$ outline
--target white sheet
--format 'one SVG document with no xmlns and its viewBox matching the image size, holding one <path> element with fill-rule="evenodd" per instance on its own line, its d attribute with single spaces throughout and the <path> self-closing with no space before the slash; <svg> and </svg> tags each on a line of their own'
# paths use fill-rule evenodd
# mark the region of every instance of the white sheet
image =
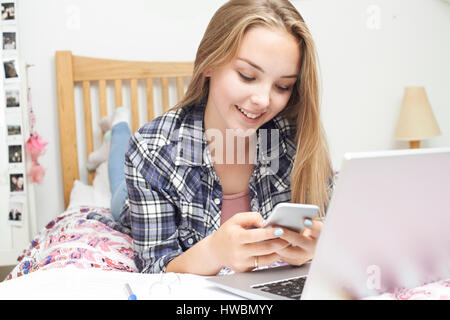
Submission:
<svg viewBox="0 0 450 320">
<path fill-rule="evenodd" d="M 95 269 L 79 269 L 73 266 L 69 266 L 63 269 L 39 270 L 28 275 L 0 283 L 0 300 L 19 299 L 47 299 L 51 300 L 72 299 L 95 299 L 126 300 L 128 296 L 124 288 L 125 283 L 129 283 L 133 291 L 137 296 L 139 300 L 154 299 L 168 300 L 172 299 L 221 300 L 238 299 L 242 298 L 217 288 L 206 280 L 207 277 L 188 274 L 147 274 L 109 271 L 103 271 Z"/>
</svg>

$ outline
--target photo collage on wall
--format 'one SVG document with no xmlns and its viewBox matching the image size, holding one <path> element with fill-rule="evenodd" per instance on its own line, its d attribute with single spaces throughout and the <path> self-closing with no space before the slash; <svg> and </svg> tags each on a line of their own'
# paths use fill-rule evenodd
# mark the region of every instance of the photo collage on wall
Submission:
<svg viewBox="0 0 450 320">
<path fill-rule="evenodd" d="M 16 22 L 17 8 L 16 0 L 0 0 L 1 18 L 0 22 L 1 32 L 1 49 L 2 65 L 1 70 L 2 78 L 3 98 L 2 104 L 4 112 L 3 117 L 6 130 L 6 144 L 7 150 L 1 150 L 0 154 L 6 154 L 8 166 L 8 181 L 9 201 L 7 221 L 13 226 L 22 226 L 24 205 L 24 200 L 26 192 L 26 174 L 23 121 L 22 116 L 24 107 L 20 101 L 21 94 L 20 83 L 21 79 L 20 74 L 18 48 L 17 21 Z"/>
</svg>

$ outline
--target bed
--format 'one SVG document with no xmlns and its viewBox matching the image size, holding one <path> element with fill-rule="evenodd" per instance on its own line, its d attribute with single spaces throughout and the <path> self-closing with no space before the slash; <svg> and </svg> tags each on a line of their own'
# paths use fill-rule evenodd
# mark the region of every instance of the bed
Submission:
<svg viewBox="0 0 450 320">
<path fill-rule="evenodd" d="M 109 220 L 111 214 L 108 206 L 110 198 L 106 163 L 102 163 L 94 172 L 86 172 L 83 165 L 87 157 L 102 140 L 102 132 L 95 129 L 96 120 L 109 114 L 117 107 L 129 104 L 132 111 L 132 131 L 136 130 L 144 123 L 165 111 L 182 97 L 193 70 L 193 62 L 139 62 L 112 60 L 75 56 L 69 51 L 57 51 L 55 56 L 60 130 L 61 162 L 62 167 L 65 211 L 47 224 L 33 239 L 29 245 L 18 258 L 18 264 L 5 279 L 13 279 L 36 271 L 73 266 L 80 269 L 94 269 L 107 271 L 138 272 L 133 257 L 132 240 L 126 232 L 121 232 L 104 222 Z M 387 299 L 450 299 L 450 280 L 443 280 L 412 289 L 406 289 L 384 294 L 374 298 Z M 107 219 L 88 219 L 93 215 Z M 129 94 L 123 95 L 124 89 L 128 90 Z M 77 90 L 82 97 L 76 98 Z M 91 96 L 97 97 L 94 102 Z M 124 96 L 130 97 L 125 101 Z"/>
<path fill-rule="evenodd" d="M 34 237 L 29 245 L 18 258 L 18 264 L 5 279 L 12 279 L 39 270 L 45 270 L 73 265 L 79 268 L 92 268 L 130 272 L 138 272 L 133 260 L 133 251 L 131 245 L 131 238 L 125 233 L 117 231 L 105 224 L 94 219 L 88 219 L 88 214 L 108 217 L 110 196 L 106 162 L 101 164 L 95 171 L 86 171 L 85 166 L 87 156 L 101 143 L 103 134 L 97 127 L 98 120 L 112 113 L 115 107 L 127 106 L 132 110 L 131 129 L 135 131 L 146 122 L 161 114 L 182 97 L 193 70 L 193 62 L 143 62 L 93 58 L 73 55 L 71 51 L 57 51 L 55 55 L 62 173 L 65 211 L 52 220 Z"/>
</svg>

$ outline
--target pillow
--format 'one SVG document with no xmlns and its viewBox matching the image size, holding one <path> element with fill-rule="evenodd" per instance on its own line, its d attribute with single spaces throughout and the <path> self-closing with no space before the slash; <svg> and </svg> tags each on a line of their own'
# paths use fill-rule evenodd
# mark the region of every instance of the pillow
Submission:
<svg viewBox="0 0 450 320">
<path fill-rule="evenodd" d="M 73 188 L 70 195 L 70 200 L 69 205 L 67 209 L 71 209 L 75 207 L 86 206 L 92 206 L 94 203 L 94 190 L 93 186 L 86 185 L 86 184 L 78 180 L 76 180 L 75 179 Z"/>
<path fill-rule="evenodd" d="M 100 164 L 97 168 L 95 173 L 95 177 L 93 182 L 94 196 L 93 195 L 95 206 L 99 207 L 110 208 L 111 194 L 110 189 L 108 169 L 108 163 L 107 161 Z"/>
<path fill-rule="evenodd" d="M 94 181 L 92 186 L 86 184 L 79 180 L 75 180 L 73 190 L 72 188 L 68 209 L 71 209 L 75 207 L 85 206 L 110 208 L 111 194 L 109 185 L 108 166 L 107 162 L 104 162 L 96 169 Z"/>
</svg>

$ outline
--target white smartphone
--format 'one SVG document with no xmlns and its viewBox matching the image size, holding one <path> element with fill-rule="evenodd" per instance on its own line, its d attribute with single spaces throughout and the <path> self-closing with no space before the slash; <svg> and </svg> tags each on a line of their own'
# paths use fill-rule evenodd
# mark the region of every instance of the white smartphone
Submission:
<svg viewBox="0 0 450 320">
<path fill-rule="evenodd" d="M 278 203 L 272 211 L 270 215 L 263 223 L 263 227 L 275 225 L 285 227 L 294 231 L 300 231 L 304 228 L 303 225 L 304 218 L 308 218 L 312 219 L 319 211 L 319 207 L 315 205 L 304 204 L 290 203 Z"/>
</svg>

